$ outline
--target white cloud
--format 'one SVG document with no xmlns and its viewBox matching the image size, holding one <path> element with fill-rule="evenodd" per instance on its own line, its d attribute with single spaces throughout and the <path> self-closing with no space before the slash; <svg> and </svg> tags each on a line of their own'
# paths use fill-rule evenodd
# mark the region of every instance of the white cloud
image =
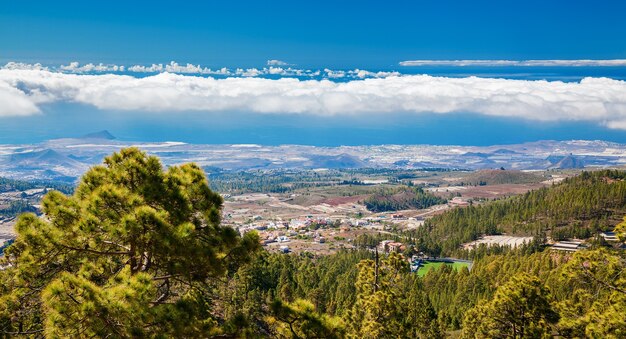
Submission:
<svg viewBox="0 0 626 339">
<path fill-rule="evenodd" d="M 98 73 L 111 72 L 125 72 L 125 66 L 111 65 L 106 65 L 101 63 L 97 64 L 90 63 L 82 65 L 78 62 L 72 62 L 67 65 L 63 65 L 59 66 L 59 70 L 72 73 L 90 73 L 94 72 Z"/>
<path fill-rule="evenodd" d="M 292 65 L 288 63 L 280 60 L 273 59 L 271 60 L 267 60 L 267 66 L 290 66 Z"/>
<path fill-rule="evenodd" d="M 42 66 L 42 64 L 38 63 L 32 64 L 17 62 L 8 62 L 8 63 L 4 65 L 1 69 L 18 70 L 48 70 L 48 67 Z"/>
<path fill-rule="evenodd" d="M 469 112 L 492 116 L 524 118 L 540 121 L 589 121 L 615 128 L 626 129 L 626 82 L 605 78 L 586 78 L 578 82 L 514 80 L 470 77 L 464 78 L 431 77 L 426 75 L 394 76 L 337 82 L 326 80 L 301 80 L 293 78 L 269 79 L 249 77 L 233 77 L 222 79 L 165 73 L 139 78 L 126 75 L 106 74 L 97 75 L 71 74 L 41 70 L 1 69 L 0 74 L 0 116 L 36 114 L 43 104 L 65 102 L 85 104 L 104 110 L 147 111 L 172 113 L 183 111 L 241 111 L 265 113 L 334 115 L 345 114 L 381 114 L 403 112 L 420 114 L 429 113 L 444 114 L 456 112 Z M 258 69 L 239 70 L 241 76 L 258 73 Z"/>
<path fill-rule="evenodd" d="M 397 76 L 402 75 L 398 72 L 373 72 L 357 69 L 348 71 L 325 69 L 323 72 L 319 70 L 302 69 L 289 67 L 272 66 L 261 68 L 247 68 L 249 69 L 238 68 L 232 71 L 227 68 L 215 69 L 216 70 L 191 64 L 181 65 L 173 61 L 168 64 L 152 64 L 151 66 L 135 65 L 127 67 L 128 72 L 135 73 L 160 73 L 165 72 L 181 74 L 215 75 L 224 76 L 257 77 L 267 76 L 269 75 L 273 76 L 310 78 L 321 77 L 332 79 L 347 78 L 361 79 L 368 78 L 381 78 L 391 76 Z"/>
<path fill-rule="evenodd" d="M 149 66 L 138 65 L 134 65 L 127 68 L 129 72 L 138 73 L 159 73 L 166 72 L 184 74 L 218 75 L 231 75 L 231 72 L 227 68 L 223 68 L 215 70 L 205 67 L 199 65 L 195 65 L 188 63 L 185 65 L 181 65 L 174 61 L 169 62 L 171 63 L 165 65 L 161 64 L 153 64 Z"/>
<path fill-rule="evenodd" d="M 39 113 L 40 111 L 35 102 L 29 98 L 27 94 L 13 86 L 7 83 L 0 81 L 0 117 L 7 116 L 25 116 Z"/>
<path fill-rule="evenodd" d="M 151 66 L 135 65 L 131 66 L 127 68 L 129 72 L 140 73 L 158 73 L 163 72 L 164 68 L 162 64 L 152 64 Z"/>
<path fill-rule="evenodd" d="M 461 67 L 466 66 L 483 66 L 488 67 L 497 66 L 546 67 L 554 66 L 567 67 L 579 67 L 584 66 L 593 67 L 626 66 L 626 59 L 597 60 L 585 59 L 579 60 L 412 60 L 399 62 L 399 65 L 404 66 L 457 66 Z"/>
<path fill-rule="evenodd" d="M 392 76 L 401 76 L 401 73 L 393 71 L 394 72 L 383 72 L 385 71 L 374 72 L 364 70 L 356 69 L 352 71 L 347 72 L 350 76 L 362 79 L 369 78 L 384 78 Z"/>
<path fill-rule="evenodd" d="M 168 64 L 134 65 L 130 66 L 100 63 L 96 64 L 90 63 L 84 64 L 74 61 L 66 65 L 54 66 L 43 66 L 39 63 L 31 64 L 16 62 L 10 62 L 1 67 L 0 69 L 19 70 L 47 70 L 65 73 L 86 74 L 117 73 L 161 73 L 166 72 L 179 74 L 210 75 L 229 77 L 233 76 L 248 77 L 256 77 L 273 76 L 306 78 L 351 79 L 380 78 L 391 76 L 397 76 L 402 75 L 398 72 L 372 72 L 358 69 L 345 71 L 339 70 L 323 69 L 325 71 L 285 67 L 286 63 L 282 66 L 277 66 L 282 62 L 272 62 L 272 66 L 261 68 L 253 68 L 245 69 L 239 68 L 232 70 L 225 67 L 217 69 L 213 69 L 199 65 L 189 64 L 182 64 L 172 61 Z"/>
<path fill-rule="evenodd" d="M 237 68 L 235 72 L 235 75 L 247 77 L 255 77 L 263 74 L 262 71 L 256 68 L 245 69 Z"/>
<path fill-rule="evenodd" d="M 325 74 L 326 72 L 326 77 L 330 78 L 331 79 L 336 79 L 343 78 L 346 76 L 346 72 L 345 71 L 337 70 L 337 71 L 329 69 L 324 69 Z"/>
</svg>

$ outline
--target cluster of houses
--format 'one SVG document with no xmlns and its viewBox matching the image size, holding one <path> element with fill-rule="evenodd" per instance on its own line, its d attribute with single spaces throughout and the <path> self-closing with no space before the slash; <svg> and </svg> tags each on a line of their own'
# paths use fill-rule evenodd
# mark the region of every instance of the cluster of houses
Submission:
<svg viewBox="0 0 626 339">
<path fill-rule="evenodd" d="M 252 230 L 262 231 L 271 230 L 299 230 L 307 228 L 314 224 L 319 225 L 322 227 L 330 225 L 335 221 L 329 218 L 314 218 L 310 216 L 292 219 L 288 221 L 278 220 L 272 220 L 264 221 L 261 216 L 254 216 L 251 223 L 247 225 L 242 225 L 238 227 L 239 230 L 242 234 Z"/>
<path fill-rule="evenodd" d="M 309 238 L 318 243 L 325 243 L 326 239 L 319 229 L 324 229 L 335 225 L 340 224 L 339 231 L 347 231 L 353 224 L 349 221 L 315 217 L 309 216 L 304 216 L 286 221 L 279 220 L 265 221 L 260 217 L 254 217 L 252 223 L 238 227 L 239 231 L 242 235 L 250 231 L 258 231 L 261 238 L 262 245 L 267 245 L 273 243 L 289 243 L 293 237 L 303 236 Z M 285 253 L 288 253 L 288 246 L 282 245 L 280 250 Z M 311 227 L 313 224 L 320 227 Z"/>
<path fill-rule="evenodd" d="M 344 219 L 325 217 L 315 217 L 310 215 L 291 219 L 287 221 L 279 220 L 265 220 L 260 216 L 253 216 L 249 224 L 241 225 L 233 225 L 243 234 L 253 230 L 267 232 L 279 231 L 288 232 L 294 235 L 300 234 L 307 235 L 312 235 L 312 231 L 318 228 L 327 228 L 332 227 L 337 228 L 341 231 L 347 231 L 353 227 L 366 227 L 384 229 L 384 227 L 380 222 L 380 218 L 344 218 Z"/>
</svg>

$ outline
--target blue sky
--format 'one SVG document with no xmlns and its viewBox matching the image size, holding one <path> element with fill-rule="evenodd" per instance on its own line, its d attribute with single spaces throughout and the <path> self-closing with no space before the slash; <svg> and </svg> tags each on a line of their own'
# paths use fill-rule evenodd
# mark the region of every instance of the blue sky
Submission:
<svg viewBox="0 0 626 339">
<path fill-rule="evenodd" d="M 278 59 L 308 67 L 393 67 L 401 60 L 422 59 L 604 59 L 625 58 L 626 52 L 624 15 L 626 3 L 622 1 L 337 1 L 117 1 L 4 1 L 0 13 L 0 55 L 3 59 L 58 63 L 71 61 L 157 63 L 172 60 L 218 66 L 257 66 L 269 59 Z"/>
<path fill-rule="evenodd" d="M 204 143 L 292 143 L 325 145 L 394 143 L 470 144 L 501 144 L 548 139 L 604 139 L 626 143 L 626 26 L 626 1 L 326 1 L 225 1 L 221 2 L 119 1 L 4 1 L 0 7 L 0 143 L 25 143 L 107 129 L 122 138 L 137 140 L 175 140 Z M 497 60 L 550 60 L 575 60 L 559 66 L 482 65 L 466 66 L 459 65 L 406 67 L 399 64 L 408 60 Z M 617 66 L 605 65 L 619 58 Z M 281 60 L 270 67 L 268 60 Z M 581 67 L 580 60 L 593 60 Z"/>
</svg>

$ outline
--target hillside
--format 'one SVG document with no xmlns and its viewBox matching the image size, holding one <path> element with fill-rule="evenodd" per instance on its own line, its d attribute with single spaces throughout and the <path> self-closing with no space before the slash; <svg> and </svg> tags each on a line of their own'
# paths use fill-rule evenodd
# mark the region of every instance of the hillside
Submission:
<svg viewBox="0 0 626 339">
<path fill-rule="evenodd" d="M 579 169 L 584 168 L 585 165 L 583 161 L 574 156 L 570 155 L 568 156 L 561 156 L 563 157 L 556 156 L 552 156 L 547 159 L 551 164 L 550 169 Z"/>
<path fill-rule="evenodd" d="M 18 180 L 0 177 L 0 193 L 4 192 L 17 191 L 23 191 L 31 189 L 42 188 L 49 188 L 57 190 L 67 194 L 71 194 L 74 190 L 74 186 L 68 184 L 56 182 L 37 180 L 32 181 L 28 181 Z"/>
<path fill-rule="evenodd" d="M 502 170 L 498 169 L 494 170 L 490 169 L 488 170 L 481 170 L 470 174 L 463 178 L 462 181 L 457 182 L 457 184 L 464 185 L 490 185 L 513 184 L 522 184 L 537 183 L 545 180 L 545 178 L 539 175 L 528 172 L 524 172 L 516 170 Z"/>
<path fill-rule="evenodd" d="M 79 167 L 80 165 L 78 162 L 63 155 L 52 149 L 43 149 L 45 150 L 11 154 L 10 161 L 15 165 L 26 167 L 35 167 L 42 166 L 42 164 L 46 164 L 51 167 L 57 166 L 68 167 Z"/>
<path fill-rule="evenodd" d="M 100 131 L 86 134 L 80 137 L 80 139 L 88 139 L 107 140 L 113 140 L 117 138 L 109 132 L 110 131 L 104 130 Z"/>
<path fill-rule="evenodd" d="M 463 243 L 474 240 L 483 235 L 506 233 L 510 235 L 548 235 L 558 239 L 578 237 L 583 238 L 590 237 L 593 231 L 615 225 L 626 213 L 626 172 L 607 170 L 594 172 L 584 172 L 579 176 L 567 179 L 558 185 L 529 192 L 523 195 L 482 205 L 452 210 L 427 221 L 424 227 L 418 230 L 416 236 L 421 239 L 423 250 L 432 253 L 449 253 L 455 250 Z"/>
<path fill-rule="evenodd" d="M 377 212 L 393 211 L 411 209 L 423 209 L 435 205 L 444 203 L 447 201 L 419 188 L 401 188 L 403 189 L 383 190 L 378 193 L 371 196 L 363 201 L 364 204 L 369 211 Z"/>
</svg>

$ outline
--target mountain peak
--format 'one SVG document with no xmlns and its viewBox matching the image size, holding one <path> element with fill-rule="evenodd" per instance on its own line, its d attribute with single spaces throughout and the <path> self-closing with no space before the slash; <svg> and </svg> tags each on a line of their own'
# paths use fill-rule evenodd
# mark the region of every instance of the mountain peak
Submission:
<svg viewBox="0 0 626 339">
<path fill-rule="evenodd" d="M 111 133 L 106 130 L 102 130 L 102 131 L 95 132 L 86 134 L 80 137 L 80 139 L 101 139 L 110 140 L 117 139 Z"/>
</svg>

